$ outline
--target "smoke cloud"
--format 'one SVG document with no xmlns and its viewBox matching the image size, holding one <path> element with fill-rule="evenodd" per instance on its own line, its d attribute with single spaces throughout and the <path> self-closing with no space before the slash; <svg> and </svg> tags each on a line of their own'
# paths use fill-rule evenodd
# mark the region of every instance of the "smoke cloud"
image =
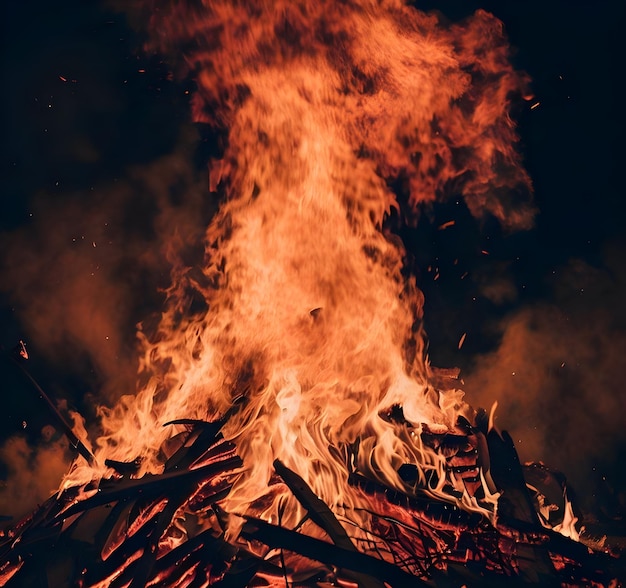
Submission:
<svg viewBox="0 0 626 588">
<path fill-rule="evenodd" d="M 0 235 L 2 273 L 0 288 L 8 294 L 29 338 L 28 343 L 56 366 L 86 367 L 95 374 L 90 378 L 105 398 L 111 400 L 134 389 L 137 363 L 135 344 L 136 323 L 159 307 L 158 288 L 168 285 L 169 270 L 179 255 L 189 255 L 200 239 L 210 207 L 205 175 L 194 170 L 189 140 L 178 151 L 146 165 L 131 168 L 125 177 L 85 193 L 40 194 L 33 204 L 32 222 L 11 233 Z"/>
<path fill-rule="evenodd" d="M 148 164 L 131 167 L 124 177 L 84 192 L 40 194 L 32 201 L 32 222 L 12 232 L 0 235 L 0 288 L 10 300 L 23 329 L 33 365 L 41 369 L 42 363 L 61 379 L 68 374 L 85 383 L 89 390 L 59 387 L 52 377 L 52 395 L 66 400 L 89 418 L 92 434 L 96 434 L 95 404 L 113 404 L 121 395 L 135 392 L 137 372 L 137 322 L 142 321 L 144 330 L 149 332 L 163 300 L 171 268 L 184 262 L 189 266 L 195 262 L 205 225 L 214 205 L 208 193 L 205 173 L 194 168 L 194 149 L 197 144 L 197 135 L 186 128 L 175 151 Z M 74 456 L 64 440 L 52 441 L 45 426 L 40 435 L 10 437 L 0 449 L 0 457 L 9 476 L 0 494 L 0 514 L 20 516 L 46 497 L 56 488 Z"/>
<path fill-rule="evenodd" d="M 625 481 L 621 466 L 626 443 L 623 421 L 624 396 L 622 388 L 626 342 L 626 311 L 623 304 L 626 294 L 626 270 L 623 263 L 624 244 L 613 244 L 606 252 L 604 263 L 598 268 L 576 258 L 554 273 L 551 283 L 553 293 L 552 300 L 518 308 L 499 323 L 501 343 L 495 351 L 474 358 L 473 366 L 464 377 L 469 401 L 476 406 L 490 406 L 495 399 L 499 401 L 496 425 L 511 432 L 522 461 L 540 461 L 565 473 L 578 493 L 613 515 L 621 499 L 623 509 Z M 598 492 L 612 495 L 613 504 L 599 504 Z"/>
<path fill-rule="evenodd" d="M 71 460 L 68 443 L 65 437 L 54 440 L 42 441 L 38 446 L 34 447 L 22 436 L 14 436 L 7 440 L 0 449 L 0 458 L 8 470 L 9 476 L 7 480 L 0 485 L 0 515 L 18 517 L 25 515 L 37 505 L 43 502 L 53 494 L 58 487 L 59 481 L 66 471 Z"/>
</svg>

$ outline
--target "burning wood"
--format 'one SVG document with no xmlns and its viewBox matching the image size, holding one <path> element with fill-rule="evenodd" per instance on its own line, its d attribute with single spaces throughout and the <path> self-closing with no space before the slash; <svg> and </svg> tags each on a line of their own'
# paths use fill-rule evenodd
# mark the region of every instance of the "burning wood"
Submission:
<svg viewBox="0 0 626 588">
<path fill-rule="evenodd" d="M 334 505 L 335 514 L 296 473 L 277 460 L 265 501 L 287 488 L 304 508 L 305 514 L 295 528 L 285 528 L 280 519 L 268 522 L 252 514 L 227 512 L 221 508 L 243 466 L 233 444 L 222 439 L 216 423 L 192 423 L 182 436 L 180 448 L 170 457 L 163 473 L 133 480 L 127 472 L 81 488 L 71 488 L 54 497 L 6 533 L 0 548 L 0 585 L 99 586 L 241 586 L 278 585 L 299 586 L 356 585 L 365 587 L 454 585 L 479 586 L 497 585 L 505 578 L 510 585 L 612 586 L 626 570 L 624 561 L 586 547 L 538 524 L 536 512 L 527 510 L 530 500 L 511 442 L 492 431 L 487 435 L 492 453 L 492 470 L 499 481 L 498 472 L 508 471 L 495 523 L 478 512 L 468 512 L 453 502 L 437 500 L 420 491 L 410 495 L 390 489 L 354 470 L 349 481 L 361 496 L 364 511 L 357 515 L 341 505 Z M 460 436 L 451 439 L 441 436 L 441 446 L 463 446 Z M 432 443 L 432 433 L 422 433 Z M 234 521 L 239 531 L 231 533 Z"/>
<path fill-rule="evenodd" d="M 507 229 L 528 227 L 532 220 L 530 181 L 513 146 L 517 138 L 509 113 L 510 97 L 526 95 L 526 79 L 510 65 L 500 22 L 482 10 L 460 25 L 448 25 L 397 0 L 348 2 L 144 0 L 152 46 L 195 77 L 194 118 L 228 134 L 221 161 L 211 163 L 211 183 L 225 198 L 205 233 L 205 264 L 192 270 L 179 260 L 173 266 L 165 307 L 153 334 L 141 333 L 139 390 L 111 407 L 100 407 L 101 434 L 93 450 L 74 463 L 58 494 L 7 533 L 0 547 L 1 584 L 97 587 L 190 586 L 402 586 L 465 585 L 608 585 L 624 572 L 623 561 L 595 552 L 556 533 L 550 517 L 539 519 L 511 439 L 492 430 L 484 413 L 474 414 L 450 373 L 430 367 L 422 324 L 423 298 L 414 280 L 403 273 L 404 246 L 384 227 L 392 210 L 402 208 L 389 186 L 406 183 L 407 213 L 446 197 L 462 195 L 474 216 L 495 215 Z M 542 510 L 541 489 L 535 488 L 534 499 Z"/>
</svg>

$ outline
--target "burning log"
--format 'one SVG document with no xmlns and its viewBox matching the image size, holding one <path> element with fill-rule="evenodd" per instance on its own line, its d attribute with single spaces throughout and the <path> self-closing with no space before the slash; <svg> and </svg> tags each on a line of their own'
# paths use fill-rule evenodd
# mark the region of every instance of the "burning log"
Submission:
<svg viewBox="0 0 626 588">
<path fill-rule="evenodd" d="M 536 515 L 527 510 L 526 486 L 509 436 L 489 437 L 493 478 L 506 486 L 499 501 L 502 511 L 494 523 L 478 512 L 468 512 L 457 505 L 420 494 L 409 496 L 354 472 L 349 481 L 367 505 L 367 529 L 360 529 L 346 506 L 340 518 L 319 498 L 301 477 L 278 460 L 274 461 L 275 475 L 267 492 L 286 486 L 307 512 L 297 527 L 292 529 L 246 513 L 228 513 L 220 505 L 232 488 L 243 465 L 232 443 L 221 438 L 217 423 L 188 423 L 189 429 L 180 447 L 169 459 L 163 473 L 135 479 L 126 473 L 101 480 L 99 484 L 65 490 L 7 532 L 0 546 L 0 586 L 35 585 L 60 586 L 256 586 L 261 585 L 322 586 L 347 583 L 365 587 L 392 586 L 497 586 L 506 578 L 507 585 L 609 586 L 626 572 L 625 561 L 590 549 L 540 525 Z M 238 519 L 238 533 L 228 531 Z"/>
</svg>

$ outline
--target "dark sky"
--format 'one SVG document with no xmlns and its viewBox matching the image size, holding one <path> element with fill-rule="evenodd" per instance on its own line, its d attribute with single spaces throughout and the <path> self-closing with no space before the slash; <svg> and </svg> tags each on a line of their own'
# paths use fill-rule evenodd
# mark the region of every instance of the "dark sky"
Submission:
<svg viewBox="0 0 626 588">
<path fill-rule="evenodd" d="M 423 217 L 415 229 L 401 229 L 412 268 L 424 293 L 432 364 L 461 367 L 471 403 L 487 405 L 495 394 L 503 407 L 499 423 L 520 438 L 522 458 L 545 460 L 566 471 L 584 492 L 607 494 L 613 513 L 625 506 L 622 468 L 626 439 L 618 409 L 626 407 L 622 357 L 626 351 L 624 194 L 617 162 L 623 162 L 622 49 L 626 7 L 619 1 L 502 0 L 479 3 L 446 1 L 418 3 L 423 10 L 437 9 L 454 21 L 481 7 L 501 18 L 512 44 L 514 64 L 530 74 L 535 100 L 515 107 L 525 164 L 534 183 L 538 214 L 534 230 L 506 236 L 495 223 L 476 223 L 460 202 L 439 206 Z M 117 388 L 127 385 L 134 360 L 132 348 L 135 324 L 160 306 L 157 287 L 166 284 L 167 272 L 155 246 L 164 231 L 158 220 L 164 207 L 180 213 L 188 185 L 204 185 L 206 160 L 215 150 L 214 139 L 189 124 L 188 99 L 193 83 L 173 81 L 160 57 L 140 54 L 141 41 L 120 15 L 104 9 L 100 3 L 82 0 L 53 2 L 3 2 L 2 65 L 3 69 L 0 226 L 1 266 L 0 285 L 2 440 L 19 433 L 39 445 L 48 417 L 5 357 L 20 338 L 29 342 L 31 369 L 50 392 L 93 420 L 91 394 L 111 385 L 111 373 L 118 371 Z M 110 357 L 94 362 L 91 350 L 115 338 Z M 212 206 L 193 201 L 191 207 L 202 219 Z M 118 320 L 109 334 L 105 318 L 115 312 Z M 85 285 L 89 271 L 100 272 L 99 281 Z M 159 205 L 155 204 L 149 190 L 164 190 Z M 437 227 L 452 219 L 456 226 L 442 231 Z M 181 153 L 189 166 L 180 172 Z"/>
</svg>

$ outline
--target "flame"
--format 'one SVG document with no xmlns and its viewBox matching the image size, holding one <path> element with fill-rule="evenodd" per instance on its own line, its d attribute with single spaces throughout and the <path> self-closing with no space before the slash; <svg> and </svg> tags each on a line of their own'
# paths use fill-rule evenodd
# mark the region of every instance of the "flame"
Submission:
<svg viewBox="0 0 626 588">
<path fill-rule="evenodd" d="M 183 429 L 163 424 L 178 419 L 226 419 L 222 434 L 234 443 L 245 465 L 224 503 L 228 512 L 247 513 L 267 493 L 276 457 L 300 475 L 334 510 L 359 503 L 358 494 L 346 484 L 353 468 L 402 492 L 426 491 L 470 508 L 493 510 L 494 498 L 483 478 L 487 505 L 480 505 L 446 469 L 445 455 L 422 442 L 421 432 L 454 432 L 458 416 L 473 417 L 458 388 L 437 389 L 426 354 L 422 325 L 422 295 L 413 279 L 403 277 L 404 246 L 386 229 L 385 221 L 394 209 L 404 211 L 390 185 L 400 186 L 412 212 L 439 199 L 462 195 L 472 214 L 496 216 L 506 228 L 528 227 L 531 222 L 530 183 L 515 150 L 515 127 L 508 113 L 511 96 L 525 96 L 526 79 L 512 68 L 500 21 L 482 10 L 461 24 L 450 26 L 399 1 L 188 1 L 144 3 L 152 36 L 151 48 L 167 54 L 198 82 L 193 104 L 194 118 L 228 133 L 223 159 L 211 163 L 211 183 L 225 199 L 205 234 L 205 266 L 191 270 L 175 260 L 166 306 L 155 334 L 139 332 L 142 354 L 139 369 L 140 389 L 111 408 L 101 407 L 103 433 L 95 445 L 96 467 L 76 462 L 63 487 L 111 474 L 104 460 L 142 461 L 137 476 L 163 469 L 163 444 Z M 418 480 L 411 486 L 398 475 L 399 467 L 408 463 L 417 466 Z M 380 418 L 393 405 L 401 405 L 406 424 Z M 282 496 L 279 490 L 260 515 L 276 518 Z M 297 523 L 297 506 L 284 512 Z M 454 498 L 443 489 L 446 482 L 455 488 Z"/>
<path fill-rule="evenodd" d="M 564 499 L 563 518 L 562 522 L 554 526 L 553 530 L 562 534 L 563 536 L 568 537 L 576 541 L 580 541 L 580 535 L 575 526 L 579 519 L 574 514 L 572 504 L 567 495 L 567 491 L 564 489 Z"/>
</svg>

